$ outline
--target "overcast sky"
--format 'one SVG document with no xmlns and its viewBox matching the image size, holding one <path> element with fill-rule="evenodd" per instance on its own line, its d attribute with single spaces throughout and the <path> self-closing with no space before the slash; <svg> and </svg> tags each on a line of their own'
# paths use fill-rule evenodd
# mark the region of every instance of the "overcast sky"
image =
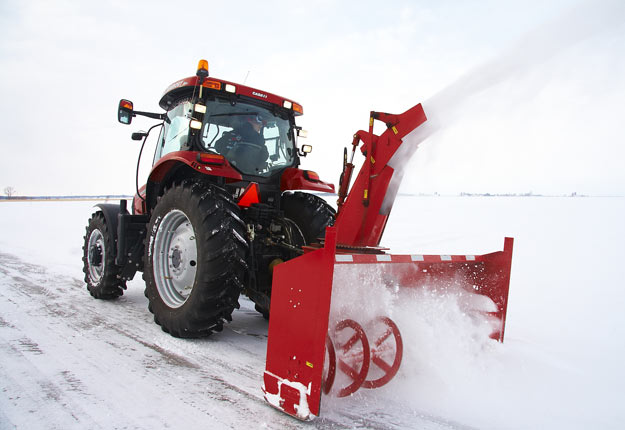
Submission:
<svg viewBox="0 0 625 430">
<path fill-rule="evenodd" d="M 194 74 L 199 58 L 208 59 L 211 75 L 252 86 L 300 101 L 306 114 L 298 122 L 310 131 L 307 142 L 315 147 L 302 166 L 319 172 L 323 179 L 336 183 L 340 172 L 343 146 L 349 145 L 353 132 L 367 127 L 369 110 L 401 113 L 420 101 L 436 129 L 419 147 L 407 168 L 401 191 L 452 194 L 463 192 L 625 195 L 625 3 L 621 0 L 582 2 L 555 0 L 501 1 L 497 0 L 455 1 L 261 1 L 214 2 L 100 1 L 0 1 L 0 82 L 3 155 L 0 159 L 0 189 L 10 185 L 23 195 L 133 193 L 139 143 L 130 140 L 130 132 L 148 128 L 154 121 L 138 117 L 130 127 L 116 123 L 116 109 L 119 98 L 133 99 L 136 109 L 160 111 L 157 102 L 169 83 Z M 152 147 L 146 149 L 143 171 L 151 164 Z"/>
</svg>

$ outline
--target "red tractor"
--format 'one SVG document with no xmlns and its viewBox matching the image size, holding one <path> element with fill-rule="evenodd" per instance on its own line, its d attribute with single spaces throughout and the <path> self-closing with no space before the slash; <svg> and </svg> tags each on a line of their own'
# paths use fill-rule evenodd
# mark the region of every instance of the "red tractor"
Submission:
<svg viewBox="0 0 625 430">
<path fill-rule="evenodd" d="M 238 304 L 239 295 L 246 294 L 269 321 L 266 365 L 262 387 L 266 400 L 273 406 L 302 420 L 319 415 L 321 392 L 344 397 L 361 388 L 377 388 L 392 380 L 402 361 L 403 343 L 399 325 L 389 318 L 394 310 L 409 305 L 417 288 L 441 294 L 480 296 L 482 300 L 464 300 L 463 311 L 488 319 L 494 340 L 503 341 L 509 288 L 513 240 L 507 237 L 503 250 L 483 255 L 391 255 L 379 246 L 403 173 L 401 144 L 418 146 L 419 127 L 428 120 L 420 103 L 398 115 L 371 111 L 368 130 L 359 130 L 353 136 L 351 158 L 346 149 L 338 194 L 338 213 L 318 195 L 301 191 L 334 193 L 334 186 L 320 180 L 315 172 L 299 169 L 300 159 L 310 151 L 310 146 L 296 144 L 303 132 L 294 121 L 304 110 L 293 100 L 208 76 L 208 64 L 202 59 L 195 76 L 178 81 L 167 88 L 159 103 L 166 114 L 135 111 L 130 100 L 119 101 L 119 121 L 128 125 L 137 114 L 161 120 L 146 133 L 133 133 L 133 139 L 145 141 L 151 130 L 160 128 L 153 166 L 145 186 L 138 188 L 129 214 L 124 199 L 118 205 L 100 204 L 87 225 L 83 256 L 86 287 L 95 298 L 112 299 L 120 296 L 137 271 L 142 271 L 150 310 L 157 324 L 175 337 L 202 337 L 221 330 Z M 366 157 L 352 185 L 353 160 L 357 149 Z M 383 123 L 386 129 L 379 136 L 373 133 L 374 121 Z"/>
<path fill-rule="evenodd" d="M 166 113 L 137 112 L 129 100 L 120 100 L 118 120 L 129 125 L 135 115 L 141 115 L 160 120 L 148 133 L 133 133 L 133 140 L 145 140 L 154 127 L 159 131 L 153 165 L 146 184 L 137 191 L 132 204 L 132 213 L 128 213 L 125 199 L 119 205 L 100 204 L 88 223 L 83 256 L 85 279 L 91 296 L 101 299 L 113 299 L 120 296 L 137 271 L 142 271 L 150 310 L 163 330 L 177 337 L 202 337 L 221 330 L 224 322 L 230 320 L 241 293 L 246 294 L 265 317 L 269 316 L 272 272 L 276 265 L 302 254 L 302 247 L 324 236 L 326 227 L 333 224 L 336 212 L 319 196 L 294 190 L 334 193 L 334 186 L 320 180 L 316 172 L 298 169 L 300 158 L 312 150 L 309 145 L 298 146 L 298 137 L 304 133 L 294 120 L 303 113 L 302 106 L 294 101 L 259 90 L 208 76 L 208 64 L 201 60 L 196 76 L 177 81 L 166 89 L 159 103 Z"/>
</svg>

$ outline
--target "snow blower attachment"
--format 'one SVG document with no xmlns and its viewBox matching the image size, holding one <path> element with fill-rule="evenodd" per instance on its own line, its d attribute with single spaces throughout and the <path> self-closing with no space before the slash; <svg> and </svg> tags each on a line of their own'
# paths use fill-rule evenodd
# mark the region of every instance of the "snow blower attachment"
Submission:
<svg viewBox="0 0 625 430">
<path fill-rule="evenodd" d="M 433 294 L 461 296 L 466 311 L 483 316 L 492 325 L 492 339 L 503 341 L 509 286 L 513 239 L 506 237 L 503 251 L 482 255 L 388 255 L 379 245 L 398 187 L 389 187 L 394 171 L 388 164 L 406 136 L 427 120 L 420 104 L 399 115 L 372 112 L 368 132 L 360 131 L 354 135 L 351 158 L 348 163 L 346 150 L 339 191 L 338 210 L 335 225 L 327 228 L 324 242 L 316 246 L 306 247 L 306 254 L 274 267 L 266 367 L 263 386 L 266 400 L 274 407 L 301 420 L 307 420 L 319 415 L 322 393 L 344 398 L 362 388 L 377 388 L 389 383 L 398 371 L 402 361 L 403 343 L 401 328 L 391 317 L 403 307 L 409 307 L 418 291 L 428 291 Z M 349 193 L 354 153 L 362 141 L 361 151 L 366 159 Z M 379 136 L 373 134 L 374 120 L 382 121 L 388 128 Z"/>
</svg>

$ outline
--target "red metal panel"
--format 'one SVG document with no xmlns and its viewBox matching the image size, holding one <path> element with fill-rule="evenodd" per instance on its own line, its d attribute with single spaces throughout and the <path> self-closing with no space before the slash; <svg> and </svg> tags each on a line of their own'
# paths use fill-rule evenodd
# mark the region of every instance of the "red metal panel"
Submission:
<svg viewBox="0 0 625 430">
<path fill-rule="evenodd" d="M 328 323 L 333 277 L 336 230 L 328 227 L 325 247 L 276 266 L 274 270 L 267 350 L 266 370 L 264 376 L 264 390 L 267 401 L 275 407 L 299 419 L 308 419 L 319 415 L 324 352 Z"/>
</svg>

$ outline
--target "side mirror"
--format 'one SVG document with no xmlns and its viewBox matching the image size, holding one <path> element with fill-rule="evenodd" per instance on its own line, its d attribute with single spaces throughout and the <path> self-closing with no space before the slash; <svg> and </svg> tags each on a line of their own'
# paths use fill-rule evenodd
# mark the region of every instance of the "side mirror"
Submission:
<svg viewBox="0 0 625 430">
<path fill-rule="evenodd" d="M 305 138 L 309 137 L 308 136 L 308 132 L 307 130 L 299 129 L 298 128 L 297 133 L 298 137 Z"/>
<path fill-rule="evenodd" d="M 133 108 L 133 103 L 128 100 L 123 99 L 119 101 L 118 114 L 118 122 L 125 124 L 130 124 L 134 115 Z"/>
<path fill-rule="evenodd" d="M 301 149 L 300 147 L 299 155 L 304 157 L 308 154 L 312 152 L 312 148 L 314 148 L 310 145 L 306 144 L 307 145 L 302 145 Z"/>
<path fill-rule="evenodd" d="M 140 132 L 136 132 L 132 133 L 131 138 L 132 140 L 137 141 L 143 140 L 148 134 L 148 133 L 141 131 Z"/>
</svg>

